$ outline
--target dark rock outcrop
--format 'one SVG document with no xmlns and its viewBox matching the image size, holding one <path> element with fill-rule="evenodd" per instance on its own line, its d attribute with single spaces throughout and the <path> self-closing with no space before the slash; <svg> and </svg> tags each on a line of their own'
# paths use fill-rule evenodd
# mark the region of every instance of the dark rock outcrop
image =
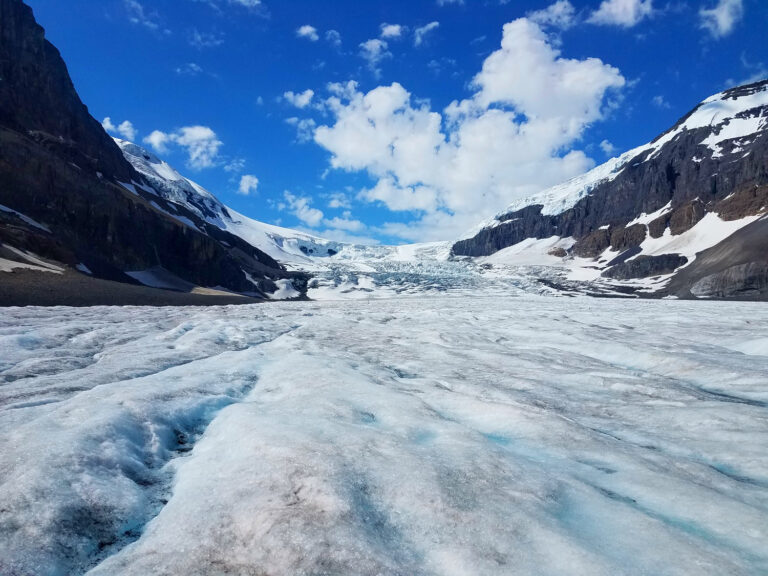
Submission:
<svg viewBox="0 0 768 576">
<path fill-rule="evenodd" d="M 748 264 L 735 265 L 715 274 L 709 275 L 699 280 L 691 287 L 691 292 L 698 298 L 743 298 L 764 297 L 768 296 L 768 264 L 752 262 Z"/>
<path fill-rule="evenodd" d="M 672 273 L 681 266 L 685 265 L 689 261 L 686 257 L 676 254 L 665 254 L 657 256 L 639 256 L 634 259 L 619 263 L 602 273 L 602 276 L 620 280 L 624 280 L 653 277 Z"/>
</svg>

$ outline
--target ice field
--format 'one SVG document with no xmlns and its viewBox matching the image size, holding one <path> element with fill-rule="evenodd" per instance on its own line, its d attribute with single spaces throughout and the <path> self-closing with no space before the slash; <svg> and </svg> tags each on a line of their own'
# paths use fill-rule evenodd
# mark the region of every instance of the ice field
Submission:
<svg viewBox="0 0 768 576">
<path fill-rule="evenodd" d="M 0 316 L 0 572 L 3 576 L 212 575 L 754 575 L 768 573 L 768 308 L 763 304 L 493 296 L 464 298 L 445 296 L 367 301 L 280 303 L 228 308 L 55 308 L 5 309 Z"/>
</svg>

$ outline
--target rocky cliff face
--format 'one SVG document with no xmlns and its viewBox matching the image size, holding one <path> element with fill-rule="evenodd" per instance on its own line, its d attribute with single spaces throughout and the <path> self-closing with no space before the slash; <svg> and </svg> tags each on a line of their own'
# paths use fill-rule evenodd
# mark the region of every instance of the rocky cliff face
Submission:
<svg viewBox="0 0 768 576">
<path fill-rule="evenodd" d="M 456 242 L 452 252 L 458 256 L 487 256 L 528 239 L 560 238 L 572 241 L 565 258 L 594 260 L 594 266 L 600 268 L 604 277 L 618 279 L 662 277 L 695 264 L 695 255 L 728 240 L 721 230 L 736 231 L 766 214 L 768 207 L 768 80 L 726 91 L 704 101 L 669 130 L 647 145 L 635 149 L 579 178 L 517 203 L 483 227 L 475 236 Z M 690 296 L 691 285 L 672 284 L 677 295 Z M 752 238 L 768 255 L 768 234 Z M 761 269 L 761 258 L 757 257 L 755 270 Z M 744 283 L 752 282 L 751 276 L 745 272 Z"/>
<path fill-rule="evenodd" d="M 36 23 L 31 9 L 20 0 L 0 0 L 0 191 L 0 243 L 15 250 L 53 260 L 103 278 L 134 283 L 135 279 L 124 272 L 161 268 L 194 285 L 222 287 L 237 292 L 257 294 L 275 290 L 274 280 L 291 277 L 275 260 L 236 236 L 205 223 L 196 213 L 165 199 L 126 161 L 120 149 L 88 111 L 77 95 L 59 51 L 45 39 L 44 30 Z"/>
<path fill-rule="evenodd" d="M 31 8 L 19 0 L 0 0 L 0 117 L 0 126 L 25 135 L 42 146 L 53 148 L 59 155 L 68 156 L 81 167 L 111 175 L 123 181 L 130 181 L 131 174 L 118 148 L 88 111 L 77 94 L 58 50 L 46 40 L 43 28 L 36 24 Z"/>
</svg>

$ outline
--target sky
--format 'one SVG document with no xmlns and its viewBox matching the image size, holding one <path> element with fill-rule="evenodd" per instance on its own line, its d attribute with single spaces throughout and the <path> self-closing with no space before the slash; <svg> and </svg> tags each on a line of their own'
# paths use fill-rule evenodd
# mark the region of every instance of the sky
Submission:
<svg viewBox="0 0 768 576">
<path fill-rule="evenodd" d="M 333 0 L 26 0 L 64 57 L 81 98 L 110 134 L 144 145 L 239 212 L 252 218 L 342 241 L 393 244 L 454 239 L 514 201 L 576 176 L 616 155 L 653 139 L 705 98 L 731 86 L 768 78 L 768 3 L 764 0 Z"/>
</svg>

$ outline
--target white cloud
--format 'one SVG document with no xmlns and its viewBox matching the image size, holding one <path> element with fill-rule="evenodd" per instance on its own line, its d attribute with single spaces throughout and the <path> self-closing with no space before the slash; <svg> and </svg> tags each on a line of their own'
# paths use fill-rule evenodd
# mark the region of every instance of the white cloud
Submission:
<svg viewBox="0 0 768 576">
<path fill-rule="evenodd" d="M 220 46 L 224 43 L 224 37 L 222 34 L 215 32 L 200 32 L 198 29 L 194 28 L 189 33 L 189 44 L 198 49 L 214 48 Z"/>
<path fill-rule="evenodd" d="M 259 179 L 253 175 L 246 174 L 241 176 L 238 189 L 238 194 L 246 196 L 257 192 L 259 184 Z"/>
<path fill-rule="evenodd" d="M 603 139 L 599 145 L 602 151 L 608 156 L 613 156 L 616 151 L 616 147 L 612 143 L 606 139 Z"/>
<path fill-rule="evenodd" d="M 527 15 L 528 19 L 542 26 L 550 26 L 564 30 L 572 27 L 576 22 L 576 12 L 574 7 L 569 0 L 559 0 L 544 9 L 532 12 Z"/>
<path fill-rule="evenodd" d="M 438 196 L 434 190 L 425 186 L 400 186 L 393 177 L 383 177 L 372 189 L 363 189 L 358 195 L 358 199 L 374 202 L 379 201 L 393 211 L 416 211 L 433 212 L 438 208 Z"/>
<path fill-rule="evenodd" d="M 137 131 L 131 122 L 127 120 L 116 126 L 115 126 L 110 117 L 105 117 L 102 123 L 102 126 L 107 132 L 119 134 L 124 139 L 132 142 L 135 141 L 137 135 Z"/>
<path fill-rule="evenodd" d="M 242 7 L 250 10 L 255 13 L 260 13 L 265 16 L 269 13 L 263 10 L 264 6 L 261 0 L 194 0 L 206 4 L 221 14 L 224 10 L 221 5 L 226 4 Z"/>
<path fill-rule="evenodd" d="M 146 137 L 144 138 L 143 142 L 151 146 L 158 154 L 166 154 L 170 151 L 168 145 L 172 140 L 171 135 L 161 131 L 155 130 Z"/>
<path fill-rule="evenodd" d="M 331 44 L 336 47 L 340 47 L 342 43 L 342 39 L 340 33 L 335 30 L 328 30 L 325 35 L 325 39 Z"/>
<path fill-rule="evenodd" d="M 300 93 L 295 93 L 292 91 L 288 91 L 283 94 L 283 98 L 290 104 L 300 109 L 306 108 L 311 102 L 315 94 L 313 90 L 308 89 Z"/>
<path fill-rule="evenodd" d="M 699 12 L 700 22 L 700 26 L 705 29 L 715 38 L 720 38 L 726 36 L 732 32 L 737 23 L 741 21 L 744 15 L 743 0 L 719 0 L 717 4 L 709 9 L 705 8 L 701 8 Z"/>
<path fill-rule="evenodd" d="M 352 218 L 351 212 L 345 211 L 341 217 L 335 217 L 331 219 L 323 219 L 323 225 L 329 228 L 351 232 L 360 232 L 366 229 L 366 226 L 360 221 Z"/>
<path fill-rule="evenodd" d="M 116 127 L 113 123 L 110 117 L 105 117 L 103 121 L 102 122 L 102 126 L 106 132 L 116 132 Z"/>
<path fill-rule="evenodd" d="M 651 98 L 651 103 L 658 108 L 663 109 L 667 109 L 671 108 L 670 104 L 668 103 L 662 95 L 658 95 Z"/>
<path fill-rule="evenodd" d="M 401 37 L 406 29 L 402 25 L 396 24 L 392 24 L 382 23 L 380 26 L 381 32 L 380 37 L 387 39 L 396 39 Z"/>
<path fill-rule="evenodd" d="M 332 209 L 347 208 L 351 208 L 351 203 L 349 199 L 345 194 L 340 192 L 336 192 L 329 195 L 328 207 Z"/>
<path fill-rule="evenodd" d="M 202 73 L 203 71 L 202 67 L 194 62 L 191 62 L 179 67 L 175 70 L 177 75 L 188 76 L 196 76 Z"/>
<path fill-rule="evenodd" d="M 464 0 L 437 0 L 437 5 L 442 6 L 454 4 L 464 5 Z"/>
<path fill-rule="evenodd" d="M 297 142 L 304 143 L 312 141 L 314 135 L 314 131 L 316 127 L 316 122 L 310 118 L 301 119 L 296 117 L 292 117 L 285 120 L 286 123 L 296 128 L 297 136 Z"/>
<path fill-rule="evenodd" d="M 124 4 L 128 12 L 129 20 L 131 23 L 143 26 L 151 30 L 156 31 L 160 28 L 158 12 L 154 11 L 148 12 L 142 4 L 136 0 L 124 0 Z"/>
<path fill-rule="evenodd" d="M 284 191 L 284 198 L 292 214 L 305 224 L 313 228 L 319 226 L 322 222 L 324 218 L 324 214 L 321 210 L 311 207 L 312 198 L 297 196 L 288 191 Z"/>
<path fill-rule="evenodd" d="M 505 25 L 501 48 L 489 56 L 472 82 L 474 93 L 470 99 L 454 102 L 441 113 L 432 110 L 428 102 L 415 99 L 404 87 L 397 83 L 362 93 L 354 82 L 328 85 L 331 96 L 324 102 L 334 121 L 315 130 L 315 142 L 331 153 L 330 168 L 352 172 L 365 171 L 375 183 L 359 192 L 358 200 L 384 203 L 391 211 L 411 211 L 419 214 L 419 220 L 409 224 L 395 223 L 382 226 L 382 232 L 410 240 L 434 240 L 451 238 L 504 208 L 512 201 L 590 169 L 595 163 L 580 150 L 570 150 L 590 124 L 604 117 L 608 94 L 626 84 L 619 70 L 594 58 L 579 60 L 563 58 L 538 25 L 524 18 Z"/>
<path fill-rule="evenodd" d="M 144 139 L 144 143 L 148 144 L 160 154 L 169 153 L 171 143 L 183 147 L 188 156 L 187 164 L 191 168 L 197 170 L 216 166 L 219 156 L 219 150 L 223 144 L 211 128 L 203 126 L 191 126 L 181 128 L 171 134 L 156 130 Z"/>
<path fill-rule="evenodd" d="M 392 57 L 392 55 L 388 50 L 388 43 L 380 39 L 371 39 L 360 44 L 360 56 L 365 59 L 371 72 L 378 78 L 381 74 L 380 64 L 385 59 Z"/>
<path fill-rule="evenodd" d="M 229 173 L 239 173 L 243 171 L 246 163 L 245 159 L 241 158 L 233 158 L 223 166 L 224 170 Z"/>
<path fill-rule="evenodd" d="M 418 47 L 418 46 L 422 45 L 427 35 L 439 27 L 439 22 L 433 21 L 426 25 L 415 29 L 414 32 L 414 45 Z"/>
<path fill-rule="evenodd" d="M 634 26 L 653 13 L 653 0 L 603 0 L 598 9 L 590 17 L 588 21 L 595 24 L 604 25 L 614 25 L 628 28 Z"/>
<path fill-rule="evenodd" d="M 120 124 L 117 128 L 118 133 L 125 139 L 132 142 L 136 140 L 137 132 L 133 125 L 130 121 L 126 120 Z"/>
<path fill-rule="evenodd" d="M 319 35 L 317 30 L 314 26 L 308 25 L 303 25 L 296 30 L 297 37 L 307 39 L 313 42 L 319 41 Z"/>
</svg>

